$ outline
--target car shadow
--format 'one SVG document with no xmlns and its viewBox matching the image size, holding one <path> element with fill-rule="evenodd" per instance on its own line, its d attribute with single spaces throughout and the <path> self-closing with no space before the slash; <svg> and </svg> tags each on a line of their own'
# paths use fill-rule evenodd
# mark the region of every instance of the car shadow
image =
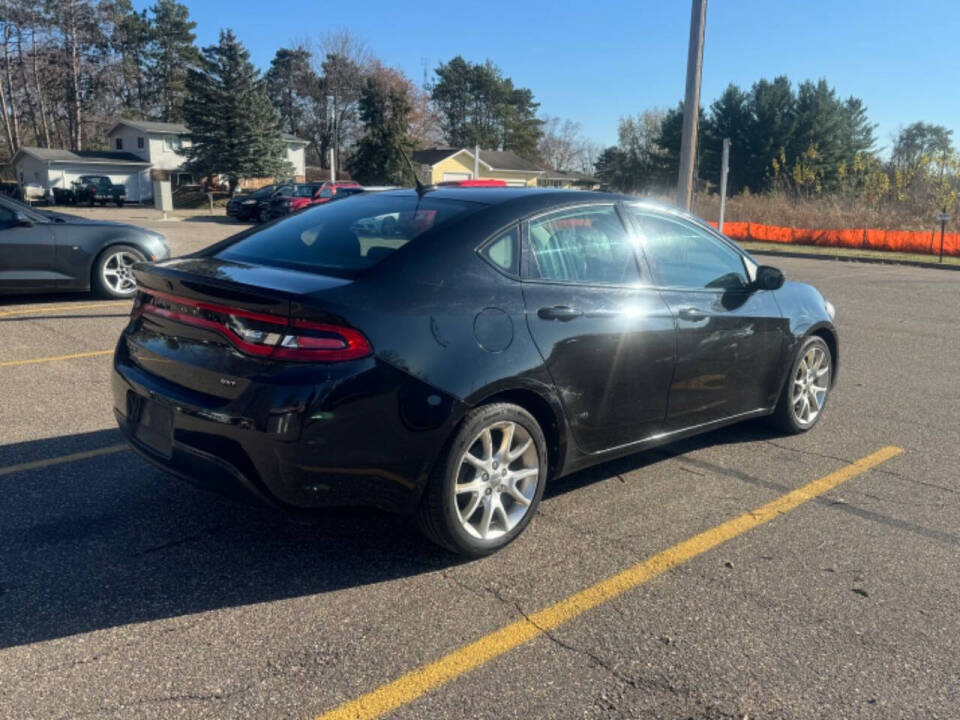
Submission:
<svg viewBox="0 0 960 720">
<path fill-rule="evenodd" d="M 128 624 L 177 617 L 193 613 L 328 592 L 427 573 L 465 562 L 421 538 L 409 518 L 360 507 L 319 511 L 309 523 L 292 520 L 272 511 L 233 503 L 197 489 L 153 467 L 122 446 L 122 437 L 113 429 L 0 446 L 0 638 L 0 649 Z M 546 497 L 567 493 L 617 473 L 631 472 L 706 445 L 756 438 L 754 434 L 725 430 L 664 448 L 620 459 L 552 482 Z"/>
<path fill-rule="evenodd" d="M 97 300 L 109 301 L 109 299 L 101 298 L 90 292 L 53 293 L 35 294 L 24 294 L 20 295 L 6 294 L 0 295 L 0 307 L 19 305 L 33 305 L 42 306 L 46 304 L 53 304 Z"/>
<path fill-rule="evenodd" d="M 241 221 L 229 216 L 223 215 L 193 215 L 182 218 L 184 222 L 203 223 L 226 224 L 242 228 L 254 225 L 254 221 Z"/>
</svg>

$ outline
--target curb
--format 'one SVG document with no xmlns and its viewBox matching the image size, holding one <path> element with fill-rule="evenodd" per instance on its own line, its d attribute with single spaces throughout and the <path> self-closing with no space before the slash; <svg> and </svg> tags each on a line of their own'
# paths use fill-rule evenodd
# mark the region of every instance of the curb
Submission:
<svg viewBox="0 0 960 720">
<path fill-rule="evenodd" d="M 866 257 L 859 257 L 823 254 L 819 254 L 772 250 L 760 250 L 743 248 L 750 254 L 803 259 L 810 259 L 857 263 L 906 266 L 941 270 L 960 271 L 960 265 L 944 264 L 906 260 Z"/>
</svg>

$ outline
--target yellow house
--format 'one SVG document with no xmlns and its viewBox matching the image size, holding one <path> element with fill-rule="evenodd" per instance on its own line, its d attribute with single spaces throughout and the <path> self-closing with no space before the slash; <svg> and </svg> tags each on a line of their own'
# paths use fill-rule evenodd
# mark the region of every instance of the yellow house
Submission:
<svg viewBox="0 0 960 720">
<path fill-rule="evenodd" d="M 431 148 L 412 153 L 412 162 L 418 167 L 423 184 L 436 184 L 443 182 L 478 179 L 495 179 L 505 181 L 509 186 L 524 187 L 536 187 L 538 178 L 543 172 L 539 167 L 510 151 L 501 151 L 479 150 L 479 161 L 475 163 L 474 153 L 473 149 L 443 148 Z"/>
</svg>

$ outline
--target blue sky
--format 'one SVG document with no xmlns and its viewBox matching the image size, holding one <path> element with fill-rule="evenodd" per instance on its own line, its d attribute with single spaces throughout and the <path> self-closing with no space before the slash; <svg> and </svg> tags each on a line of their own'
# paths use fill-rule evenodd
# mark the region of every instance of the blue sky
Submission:
<svg viewBox="0 0 960 720">
<path fill-rule="evenodd" d="M 689 0 L 580 0 L 576 2 L 529 0 L 468 2 L 421 0 L 285 1 L 272 4 L 257 0 L 186 0 L 197 26 L 198 44 L 215 43 L 220 28 L 231 27 L 262 69 L 267 67 L 276 48 L 344 28 L 364 40 L 385 63 L 399 67 L 419 84 L 425 63 L 431 68 L 459 53 L 471 61 L 493 60 L 517 85 L 531 87 L 543 113 L 580 121 L 586 137 L 603 144 L 615 143 L 618 117 L 645 109 L 673 106 L 683 95 L 690 10 Z M 855 95 L 865 100 L 882 151 L 898 127 L 919 120 L 948 126 L 960 145 L 960 51 L 960 4 L 952 0 L 872 0 L 713 0 L 708 4 L 702 100 L 706 107 L 731 81 L 748 88 L 757 78 L 785 74 L 793 81 L 824 77 L 842 96 Z M 152 1 L 137 0 L 134 5 L 146 8 Z"/>
</svg>

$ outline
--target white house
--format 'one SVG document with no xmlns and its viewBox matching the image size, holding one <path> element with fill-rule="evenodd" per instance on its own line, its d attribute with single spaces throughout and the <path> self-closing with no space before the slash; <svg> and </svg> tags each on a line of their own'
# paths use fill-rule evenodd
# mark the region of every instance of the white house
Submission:
<svg viewBox="0 0 960 720">
<path fill-rule="evenodd" d="M 70 189 L 74 180 L 83 175 L 98 174 L 107 175 L 113 183 L 125 185 L 127 201 L 138 202 L 152 197 L 151 169 L 168 171 L 173 186 L 194 182 L 195 178 L 185 167 L 186 159 L 182 151 L 191 144 L 190 131 L 185 124 L 123 119 L 116 122 L 108 134 L 110 151 L 74 151 L 28 147 L 21 148 L 12 161 L 21 188 L 28 183 L 41 183 L 48 198 L 52 198 L 54 188 Z M 301 182 L 305 180 L 305 149 L 309 142 L 284 132 L 285 156 L 294 168 L 294 180 Z"/>
</svg>

